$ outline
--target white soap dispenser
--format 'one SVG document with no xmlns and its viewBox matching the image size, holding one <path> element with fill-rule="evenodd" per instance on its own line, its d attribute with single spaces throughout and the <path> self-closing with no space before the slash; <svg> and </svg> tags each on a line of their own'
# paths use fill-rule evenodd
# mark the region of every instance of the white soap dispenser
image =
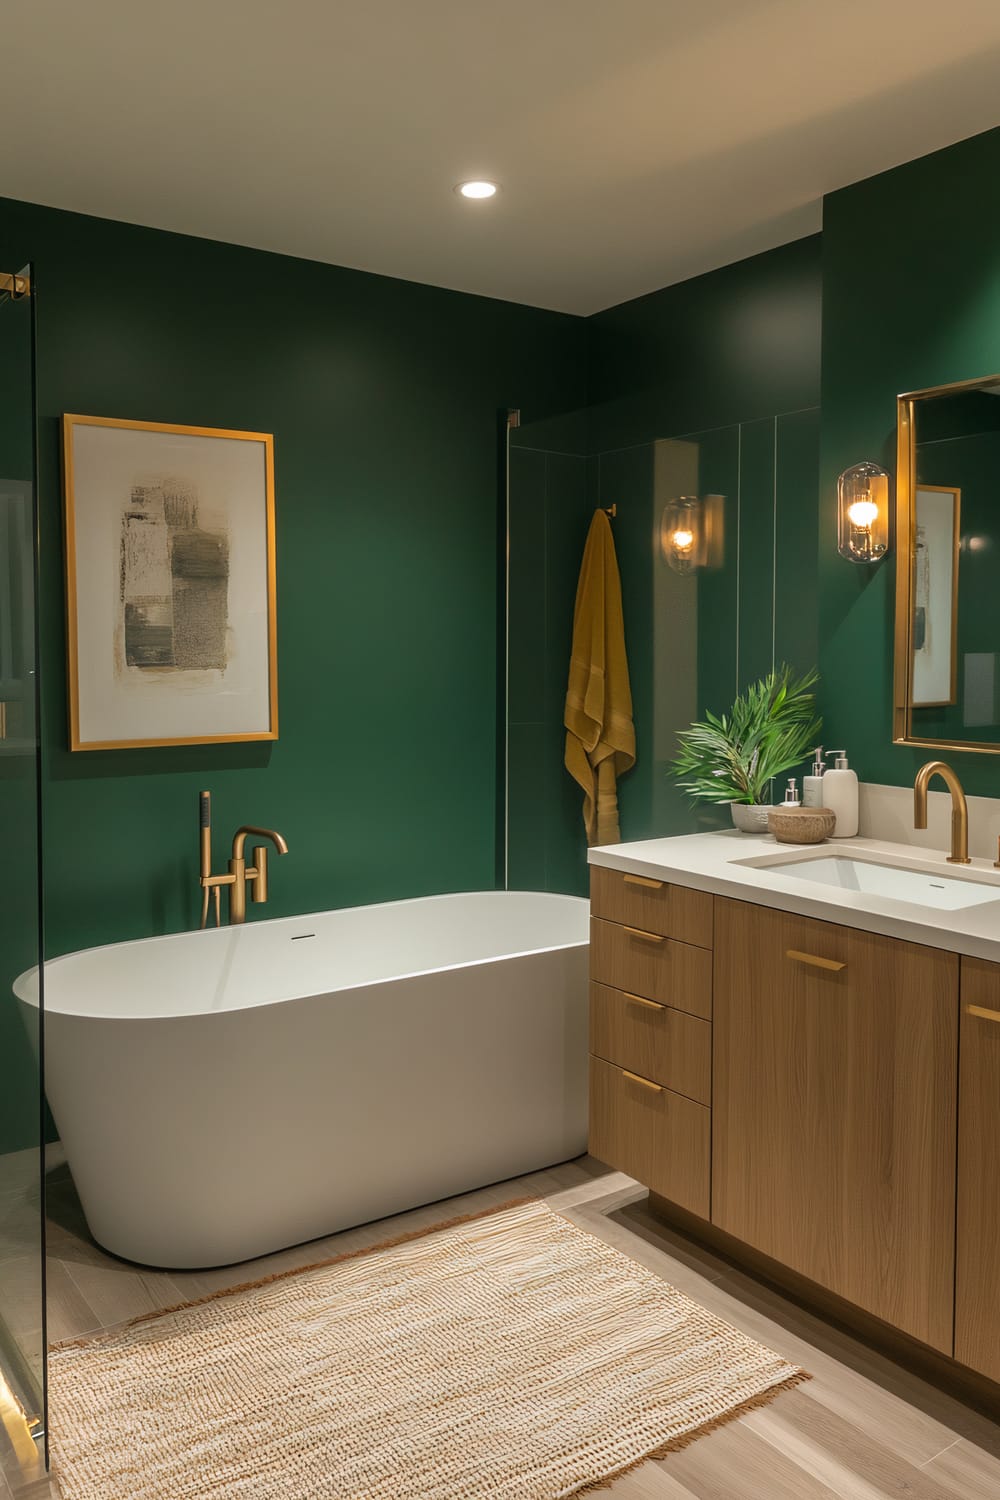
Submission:
<svg viewBox="0 0 1000 1500">
<path fill-rule="evenodd" d="M 823 759 L 824 753 L 822 745 L 814 748 L 811 774 L 803 777 L 803 788 L 802 805 L 807 808 L 812 807 L 817 808 L 824 806 L 823 793 L 823 779 L 826 768 Z"/>
<path fill-rule="evenodd" d="M 836 823 L 832 837 L 840 838 L 852 837 L 858 834 L 859 820 L 859 787 L 857 774 L 849 768 L 845 750 L 826 751 L 827 757 L 835 757 L 833 768 L 828 769 L 823 779 L 823 805 L 836 814 Z"/>
</svg>

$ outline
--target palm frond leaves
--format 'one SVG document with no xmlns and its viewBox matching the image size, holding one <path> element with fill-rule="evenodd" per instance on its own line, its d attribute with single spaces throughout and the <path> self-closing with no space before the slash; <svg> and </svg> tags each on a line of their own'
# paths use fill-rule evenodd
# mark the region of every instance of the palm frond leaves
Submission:
<svg viewBox="0 0 1000 1500">
<path fill-rule="evenodd" d="M 823 722 L 817 714 L 814 687 L 819 678 L 815 668 L 796 680 L 789 665 L 783 664 L 739 694 L 728 714 L 707 713 L 704 720 L 679 733 L 680 751 L 670 766 L 681 787 L 696 799 L 720 803 L 733 801 L 756 804 L 766 801 L 769 781 L 803 761 L 817 741 Z"/>
</svg>

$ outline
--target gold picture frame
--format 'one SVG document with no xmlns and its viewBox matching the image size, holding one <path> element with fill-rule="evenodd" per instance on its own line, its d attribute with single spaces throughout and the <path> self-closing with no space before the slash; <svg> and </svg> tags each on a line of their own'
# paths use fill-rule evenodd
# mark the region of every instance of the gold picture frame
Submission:
<svg viewBox="0 0 1000 1500">
<path fill-rule="evenodd" d="M 963 738 L 939 738 L 916 730 L 913 720 L 913 709 L 945 705 L 912 702 L 915 627 L 917 491 L 939 488 L 917 482 L 917 418 L 923 403 L 973 392 L 1000 391 L 1000 373 L 983 377 L 950 383 L 899 394 L 897 401 L 896 546 L 893 688 L 893 740 L 895 744 L 987 754 L 1000 754 L 1000 744 Z M 957 690 L 957 618 L 952 619 L 952 639 L 954 652 L 952 702 Z M 957 572 L 960 548 L 955 544 L 953 565 L 952 610 L 957 611 Z M 955 509 L 956 537 L 959 524 L 960 489 Z"/>
<path fill-rule="evenodd" d="M 62 420 L 69 737 L 72 752 L 276 740 L 278 735 L 274 457 L 273 434 L 65 413 Z"/>
</svg>

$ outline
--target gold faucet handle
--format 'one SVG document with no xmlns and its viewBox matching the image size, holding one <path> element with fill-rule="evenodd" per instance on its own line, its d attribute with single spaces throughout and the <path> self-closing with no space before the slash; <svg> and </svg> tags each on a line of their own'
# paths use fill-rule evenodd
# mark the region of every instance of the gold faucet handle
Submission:
<svg viewBox="0 0 1000 1500">
<path fill-rule="evenodd" d="M 250 884 L 251 900 L 255 903 L 265 903 L 268 898 L 268 847 L 260 844 L 252 849 L 253 869 L 248 869 L 245 876 Z"/>
<path fill-rule="evenodd" d="M 1000 869 L 1000 836 L 998 836 L 998 851 L 997 858 L 994 862 L 994 868 Z"/>
</svg>

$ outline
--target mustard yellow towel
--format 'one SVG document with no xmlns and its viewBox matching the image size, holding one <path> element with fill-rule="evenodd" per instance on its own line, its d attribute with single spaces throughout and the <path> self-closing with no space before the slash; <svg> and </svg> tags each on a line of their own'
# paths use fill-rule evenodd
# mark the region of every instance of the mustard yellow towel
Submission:
<svg viewBox="0 0 1000 1500">
<path fill-rule="evenodd" d="M 610 521 L 603 509 L 593 516 L 586 543 L 577 590 L 564 723 L 567 730 L 564 765 L 584 791 L 583 814 L 589 845 L 613 843 L 620 841 L 616 779 L 635 763 L 635 743 L 630 686 L 624 636 L 621 587 Z"/>
</svg>

